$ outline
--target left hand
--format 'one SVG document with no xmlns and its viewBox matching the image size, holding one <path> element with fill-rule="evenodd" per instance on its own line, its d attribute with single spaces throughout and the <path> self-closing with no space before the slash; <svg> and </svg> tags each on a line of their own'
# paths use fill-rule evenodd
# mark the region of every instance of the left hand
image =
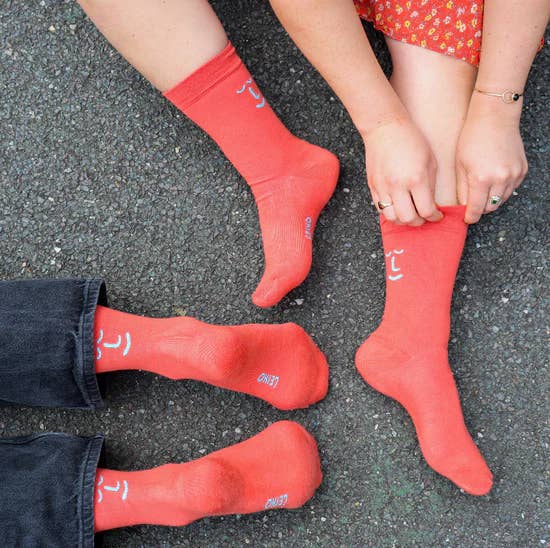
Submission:
<svg viewBox="0 0 550 548">
<path fill-rule="evenodd" d="M 474 91 L 470 104 L 468 114 L 457 144 L 456 161 L 457 185 L 459 203 L 466 205 L 465 223 L 476 223 L 482 214 L 494 211 L 511 196 L 513 191 L 520 185 L 527 173 L 528 166 L 519 126 L 522 99 L 516 104 L 504 104 L 499 98 L 484 96 Z M 491 196 L 498 196 L 502 198 L 498 204 L 490 204 Z"/>
</svg>

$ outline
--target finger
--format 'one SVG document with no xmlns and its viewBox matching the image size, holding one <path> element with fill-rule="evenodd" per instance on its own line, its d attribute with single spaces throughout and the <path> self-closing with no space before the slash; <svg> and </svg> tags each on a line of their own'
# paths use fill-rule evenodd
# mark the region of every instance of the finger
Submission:
<svg viewBox="0 0 550 548">
<path fill-rule="evenodd" d="M 488 193 L 488 199 L 485 208 L 484 213 L 490 213 L 496 211 L 499 207 L 507 198 L 512 192 L 508 193 L 508 188 L 512 188 L 512 185 L 507 185 L 499 184 L 501 185 L 496 185 L 491 188 Z"/>
<path fill-rule="evenodd" d="M 509 200 L 509 199 L 514 193 L 514 187 L 513 185 L 509 185 L 506 190 L 503 196 L 502 201 L 500 205 L 501 205 Z"/>
<path fill-rule="evenodd" d="M 457 193 L 458 203 L 461 205 L 466 205 L 468 200 L 468 181 L 466 173 L 461 166 L 457 166 L 456 170 L 457 184 Z"/>
<path fill-rule="evenodd" d="M 388 194 L 384 194 L 385 197 L 381 201 L 386 204 L 392 204 L 379 210 L 384 217 L 389 221 L 395 223 L 400 224 L 396 216 L 395 210 L 392 199 Z"/>
<path fill-rule="evenodd" d="M 469 185 L 468 190 L 468 197 L 465 218 L 465 223 L 472 224 L 478 222 L 485 209 L 488 199 L 488 191 L 485 187 L 481 187 Z"/>
<path fill-rule="evenodd" d="M 376 206 L 380 214 L 384 216 L 387 220 L 394 223 L 398 222 L 396 217 L 392 199 L 386 191 L 382 191 L 380 194 L 381 198 L 377 201 Z M 378 203 L 389 204 L 384 207 L 380 208 Z"/>
<path fill-rule="evenodd" d="M 383 215 L 389 221 L 396 223 L 397 221 L 393 204 L 391 197 L 385 189 L 377 189 L 373 186 L 370 188 L 374 204 L 379 214 Z M 385 207 L 380 208 L 379 203 L 388 204 L 392 204 Z"/>
<path fill-rule="evenodd" d="M 375 183 L 370 183 L 375 179 L 367 174 L 367 179 L 366 177 L 367 185 L 371 194 L 372 202 L 377 210 L 381 215 L 382 211 L 378 205 L 381 195 L 385 195 L 387 194 L 382 188 L 380 193 L 374 184 Z M 390 203 L 389 199 L 387 203 Z"/>
<path fill-rule="evenodd" d="M 389 221 L 395 224 L 399 225 L 403 224 L 397 219 L 393 205 L 387 207 L 382 211 L 382 215 Z"/>
<path fill-rule="evenodd" d="M 430 188 L 426 186 L 422 186 L 411 191 L 411 193 L 415 208 L 419 216 L 430 222 L 439 222 L 443 217 L 442 212 L 438 210 L 433 193 Z"/>
<path fill-rule="evenodd" d="M 393 197 L 394 209 L 398 220 L 404 224 L 411 226 L 420 226 L 425 222 L 424 219 L 419 216 L 415 208 L 410 194 L 404 191 L 396 193 Z"/>
<path fill-rule="evenodd" d="M 514 191 L 514 187 L 513 185 L 509 185 L 509 186 L 506 190 L 503 199 L 503 203 L 508 201 L 509 198 L 513 195 Z"/>
<path fill-rule="evenodd" d="M 528 165 L 529 164 L 525 163 L 522 169 L 520 176 L 514 181 L 513 188 L 516 189 L 522 184 L 526 177 L 528 173 Z"/>
<path fill-rule="evenodd" d="M 380 214 L 381 212 L 381 211 L 378 205 L 379 199 L 380 201 L 379 195 L 375 188 L 369 186 L 369 187 L 371 194 L 372 201 L 375 207 Z"/>
</svg>

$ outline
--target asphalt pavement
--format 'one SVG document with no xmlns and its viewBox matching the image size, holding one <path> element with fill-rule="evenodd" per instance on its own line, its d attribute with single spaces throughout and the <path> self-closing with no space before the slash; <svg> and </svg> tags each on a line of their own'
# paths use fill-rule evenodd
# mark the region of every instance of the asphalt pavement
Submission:
<svg viewBox="0 0 550 548">
<path fill-rule="evenodd" d="M 308 428 L 318 440 L 325 477 L 317 495 L 301 509 L 205 519 L 183 528 L 139 527 L 111 531 L 104 536 L 107 547 L 246 546 L 385 546 L 521 547 L 545 545 L 549 540 L 548 483 L 548 270 L 549 48 L 537 56 L 528 85 L 522 129 L 531 170 L 517 197 L 470 230 L 455 290 L 450 354 L 468 426 L 495 475 L 494 489 L 486 498 L 469 497 L 431 470 L 422 459 L 411 422 L 401 407 L 366 386 L 354 369 L 354 352 L 380 320 L 384 299 L 384 266 L 377 221 L 365 184 L 363 146 L 340 102 L 290 41 L 265 2 L 219 0 L 213 3 L 233 42 L 283 122 L 299 136 L 334 151 L 342 161 L 342 174 L 335 194 L 322 215 L 316 232 L 314 264 L 309 278 L 272 310 L 257 309 L 249 300 L 264 267 L 258 222 L 250 190 L 211 140 L 167 102 L 111 48 L 72 0 L 25 1 L 5 0 L 0 5 L 0 277 L 5 278 L 100 276 L 106 279 L 112 307 L 150 316 L 189 315 L 216 324 L 296 321 L 308 331 L 327 355 L 331 368 L 330 393 L 324 401 L 306 410 L 283 413 L 256 399 L 194 382 L 174 382 L 146 373 L 124 372 L 108 376 L 105 408 L 97 412 L 19 408 L 0 408 L 0 436 L 55 430 L 82 434 L 105 433 L 109 466 L 129 470 L 192 459 L 247 438 L 278 419 L 294 419 Z M 372 35 L 386 69 L 389 57 L 380 36 Z"/>
</svg>

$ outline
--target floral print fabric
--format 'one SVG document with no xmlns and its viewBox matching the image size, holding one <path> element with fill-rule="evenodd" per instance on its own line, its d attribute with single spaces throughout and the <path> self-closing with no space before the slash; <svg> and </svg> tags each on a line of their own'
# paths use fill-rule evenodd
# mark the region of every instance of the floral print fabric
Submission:
<svg viewBox="0 0 550 548">
<path fill-rule="evenodd" d="M 465 61 L 475 66 L 479 65 L 482 32 L 483 2 L 479 0 L 445 0 L 441 1 L 425 0 L 354 0 L 360 17 L 373 23 L 376 28 L 393 39 L 430 49 Z"/>
</svg>

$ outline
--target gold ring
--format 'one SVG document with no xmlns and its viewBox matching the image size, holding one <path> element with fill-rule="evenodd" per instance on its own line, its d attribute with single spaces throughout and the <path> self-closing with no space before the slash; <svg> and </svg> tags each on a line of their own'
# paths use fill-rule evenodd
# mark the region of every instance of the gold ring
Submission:
<svg viewBox="0 0 550 548">
<path fill-rule="evenodd" d="M 394 206 L 392 202 L 388 202 L 378 201 L 377 204 L 379 209 L 382 210 L 388 207 Z"/>
</svg>

